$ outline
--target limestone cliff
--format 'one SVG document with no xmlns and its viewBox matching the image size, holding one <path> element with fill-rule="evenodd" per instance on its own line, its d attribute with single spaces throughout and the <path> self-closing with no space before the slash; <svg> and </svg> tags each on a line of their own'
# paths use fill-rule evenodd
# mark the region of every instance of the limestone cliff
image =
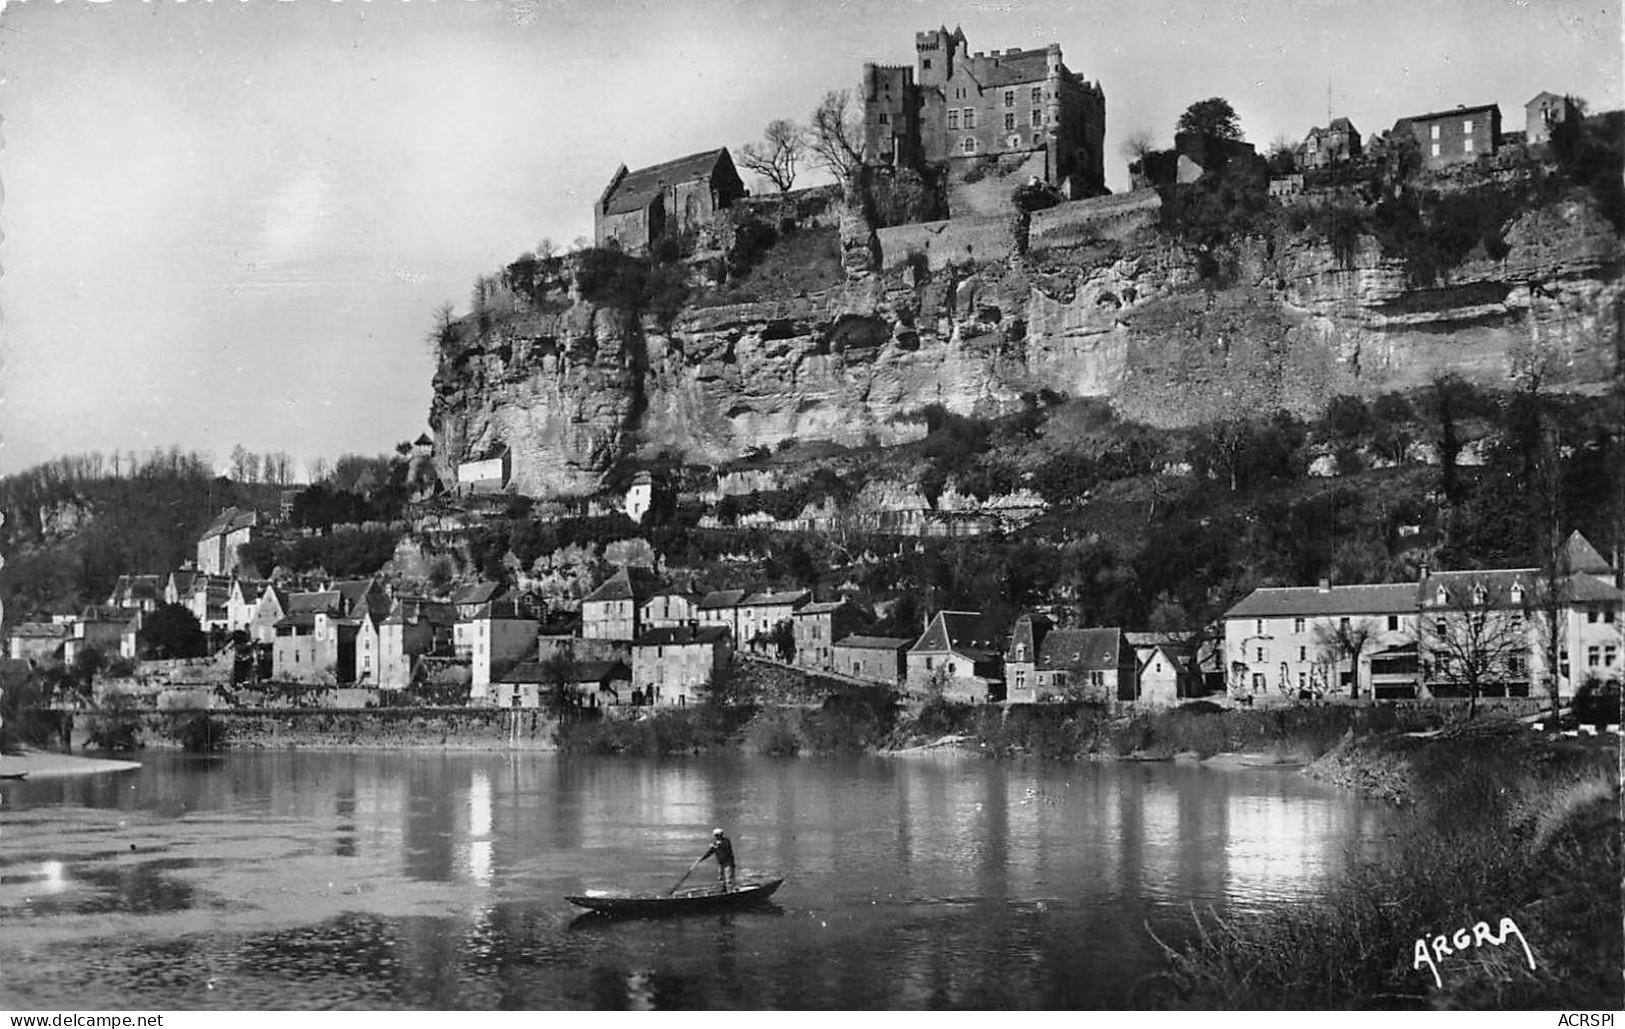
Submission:
<svg viewBox="0 0 1625 1029">
<path fill-rule="evenodd" d="M 844 286 L 777 300 L 683 308 L 668 320 L 582 299 L 579 288 L 471 328 L 443 354 L 431 412 L 440 460 L 448 465 L 507 446 L 517 489 L 536 494 L 589 492 L 614 459 L 669 449 L 696 461 L 719 461 L 790 438 L 892 443 L 922 434 L 918 411 L 933 403 L 961 413 L 1000 413 L 1039 391 L 1109 397 L 1129 417 L 1168 426 L 1282 407 L 1310 414 L 1339 392 L 1371 393 L 1419 386 L 1445 370 L 1487 383 L 1504 382 L 1514 359 L 1531 352 L 1547 356 L 1548 381 L 1573 389 L 1598 388 L 1616 375 L 1622 321 L 1621 241 L 1607 221 L 1585 202 L 1570 201 L 1525 213 L 1507 228 L 1504 258 L 1472 260 L 1452 270 L 1446 283 L 1421 289 L 1369 239 L 1340 257 L 1328 243 L 1304 237 L 1250 240 L 1235 246 L 1237 275 L 1217 289 L 1199 275 L 1200 255 L 1154 232 L 1026 257 L 931 269 L 926 261 L 898 264 L 855 215 L 841 221 Z"/>
</svg>

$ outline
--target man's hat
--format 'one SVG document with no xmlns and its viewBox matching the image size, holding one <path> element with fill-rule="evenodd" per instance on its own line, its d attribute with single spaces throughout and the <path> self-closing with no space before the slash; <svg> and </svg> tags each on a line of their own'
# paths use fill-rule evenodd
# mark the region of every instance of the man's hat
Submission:
<svg viewBox="0 0 1625 1029">
<path fill-rule="evenodd" d="M 718 836 L 724 835 L 723 829 L 719 827 L 713 830 L 713 835 Z"/>
</svg>

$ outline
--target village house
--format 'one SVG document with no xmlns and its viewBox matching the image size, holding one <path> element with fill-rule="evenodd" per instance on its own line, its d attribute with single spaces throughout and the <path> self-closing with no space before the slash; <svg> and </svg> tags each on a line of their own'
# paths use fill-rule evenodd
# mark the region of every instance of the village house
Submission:
<svg viewBox="0 0 1625 1029">
<path fill-rule="evenodd" d="M 62 660 L 69 665 L 74 664 L 84 650 L 93 649 L 108 657 L 120 654 L 122 638 L 130 619 L 125 613 L 103 606 L 92 605 L 87 607 L 68 624 L 69 634 L 63 641 Z"/>
<path fill-rule="evenodd" d="M 288 614 L 288 592 L 274 585 L 267 585 L 260 591 L 257 604 L 247 626 L 247 630 L 252 640 L 257 643 L 272 643 L 276 636 L 275 625 Z"/>
<path fill-rule="evenodd" d="M 940 693 L 945 699 L 978 703 L 1002 700 L 1004 693 L 1002 658 L 1004 632 L 989 619 L 977 612 L 943 611 L 933 617 L 920 637 L 908 651 L 906 681 L 910 693 Z"/>
<path fill-rule="evenodd" d="M 891 686 L 904 682 L 907 671 L 907 653 L 914 643 L 914 639 L 861 635 L 848 635 L 833 645 L 831 670 L 857 678 Z"/>
<path fill-rule="evenodd" d="M 234 573 L 238 565 L 238 547 L 252 541 L 257 533 L 257 512 L 243 511 L 235 507 L 228 507 L 206 527 L 197 544 L 196 568 L 202 573 L 214 575 L 228 575 Z"/>
<path fill-rule="evenodd" d="M 454 652 L 454 630 L 458 622 L 457 610 L 449 603 L 418 598 L 397 600 L 388 616 L 378 624 L 379 669 L 378 684 L 383 688 L 402 689 L 411 682 L 413 670 L 419 657 L 432 655 L 449 656 Z"/>
<path fill-rule="evenodd" d="M 711 626 L 725 629 L 736 647 L 741 642 L 740 617 L 741 606 L 749 591 L 732 589 L 710 592 L 703 596 L 695 607 L 698 624 L 702 627 Z"/>
<path fill-rule="evenodd" d="M 698 699 L 703 689 L 727 668 L 731 653 L 727 632 L 718 626 L 704 626 L 696 628 L 653 629 L 640 636 L 633 644 L 631 704 L 685 705 Z"/>
<path fill-rule="evenodd" d="M 652 507 L 653 499 L 653 479 L 648 471 L 639 471 L 634 477 L 626 493 L 623 504 L 624 513 L 633 523 L 639 523 Z"/>
<path fill-rule="evenodd" d="M 681 591 L 662 591 L 651 596 L 644 602 L 640 610 L 640 626 L 645 629 L 691 626 L 698 624 L 698 605 L 700 598 L 693 594 Z"/>
<path fill-rule="evenodd" d="M 811 601 L 811 591 L 804 589 L 783 591 L 760 591 L 749 594 L 740 603 L 738 611 L 738 640 L 741 645 L 760 652 L 767 652 L 774 646 L 769 638 L 780 623 L 790 624 L 795 611 Z"/>
<path fill-rule="evenodd" d="M 793 611 L 791 617 L 795 647 L 794 663 L 808 667 L 835 670 L 834 645 L 836 640 L 846 638 L 872 623 L 872 618 L 847 597 L 833 602 L 808 603 Z"/>
<path fill-rule="evenodd" d="M 1361 135 L 1346 117 L 1331 119 L 1327 127 L 1312 127 L 1296 149 L 1297 167 L 1301 170 L 1311 170 L 1351 163 L 1362 155 Z"/>
<path fill-rule="evenodd" d="M 916 33 L 916 67 L 864 64 L 861 83 L 864 161 L 903 167 L 1003 154 L 1042 154 L 1044 180 L 1073 199 L 1105 193 L 1104 166 L 1105 99 L 1102 88 L 1067 68 L 1058 43 L 1039 48 L 970 53 L 964 31 L 941 28 Z"/>
<path fill-rule="evenodd" d="M 266 583 L 254 580 L 233 578 L 227 601 L 227 628 L 229 632 L 248 631 L 253 621 L 262 593 L 267 587 Z"/>
<path fill-rule="evenodd" d="M 574 695 L 579 706 L 590 709 L 619 706 L 630 702 L 632 672 L 623 660 L 570 662 L 556 666 L 544 661 L 524 661 L 503 675 L 491 691 L 491 702 L 500 707 L 531 708 L 548 706 L 548 696 L 559 684 L 559 675 L 565 676 L 562 685 Z"/>
<path fill-rule="evenodd" d="M 468 621 L 471 628 L 471 700 L 478 701 L 489 697 L 489 688 L 496 679 L 522 660 L 535 654 L 537 646 L 538 626 L 536 619 L 512 601 L 502 600 L 483 605 Z"/>
<path fill-rule="evenodd" d="M 1200 696 L 1198 678 L 1191 666 L 1188 656 L 1174 645 L 1160 643 L 1152 647 L 1150 652 L 1138 661 L 1136 694 L 1135 701 L 1146 706 L 1173 706 L 1190 697 Z"/>
<path fill-rule="evenodd" d="M 109 606 L 128 611 L 154 612 L 162 603 L 164 595 L 164 583 L 159 575 L 120 575 L 107 602 Z"/>
<path fill-rule="evenodd" d="M 1536 567 L 1455 571 L 1422 570 L 1417 582 L 1351 586 L 1268 588 L 1256 590 L 1225 614 L 1225 651 L 1231 697 L 1249 702 L 1282 701 L 1300 696 L 1338 696 L 1395 699 L 1458 696 L 1473 688 L 1482 696 L 1522 696 L 1543 693 L 1548 677 L 1545 576 Z M 1619 586 L 1618 571 L 1577 531 L 1565 541 L 1564 572 L 1556 584 L 1559 654 L 1558 693 L 1568 698 L 1587 680 L 1619 680 L 1623 674 L 1620 623 L 1625 620 L 1625 593 Z"/>
<path fill-rule="evenodd" d="M 1530 146 L 1549 143 L 1553 129 L 1557 126 L 1580 118 L 1578 107 L 1572 96 L 1561 96 L 1547 91 L 1543 91 L 1526 103 L 1526 120 L 1525 143 Z"/>
<path fill-rule="evenodd" d="M 747 194 L 727 148 L 718 148 L 633 171 L 621 164 L 594 206 L 594 236 L 597 247 L 617 246 L 630 253 L 640 253 L 665 236 L 681 237 L 710 224 L 719 213 Z"/>
<path fill-rule="evenodd" d="M 1500 147 L 1502 134 L 1501 115 L 1497 104 L 1460 106 L 1454 109 L 1403 118 L 1396 122 L 1391 134 L 1397 138 L 1408 133 L 1418 144 L 1424 167 L 1431 170 L 1493 154 Z"/>
<path fill-rule="evenodd" d="M 232 580 L 227 576 L 198 574 L 191 581 L 191 592 L 181 602 L 197 619 L 201 628 L 206 632 L 224 632 L 229 630 L 229 617 L 228 606 Z"/>
<path fill-rule="evenodd" d="M 339 680 L 340 634 L 335 621 L 341 617 L 340 608 L 341 595 L 335 591 L 315 591 L 287 594 L 285 613 L 274 625 L 274 637 L 272 641 L 272 675 L 275 681 L 336 684 Z"/>
<path fill-rule="evenodd" d="M 172 605 L 190 605 L 193 593 L 193 585 L 202 573 L 192 569 L 180 569 L 170 573 L 165 582 L 164 591 L 164 603 Z"/>
<path fill-rule="evenodd" d="M 71 627 L 65 623 L 47 622 L 22 622 L 13 627 L 9 640 L 8 655 L 11 660 L 31 661 L 38 665 L 56 664 L 62 661 L 64 645 L 71 635 Z"/>
<path fill-rule="evenodd" d="M 1417 626 L 1416 584 L 1334 585 L 1326 582 L 1310 587 L 1270 587 L 1257 589 L 1224 614 L 1225 662 L 1229 697 L 1251 703 L 1283 702 L 1301 697 L 1365 696 L 1371 656 L 1395 644 L 1414 640 Z M 1349 643 L 1362 642 L 1357 662 L 1353 660 Z"/>
<path fill-rule="evenodd" d="M 621 567 L 581 601 L 582 637 L 632 641 L 642 632 L 641 613 L 645 603 L 658 591 L 658 580 L 651 571 L 639 568 Z"/>
<path fill-rule="evenodd" d="M 1006 698 L 1013 703 L 1037 703 L 1068 699 L 1103 701 L 1131 701 L 1137 699 L 1139 666 L 1134 649 L 1120 628 L 1057 629 L 1045 615 L 1023 615 L 1015 622 L 1005 654 Z"/>
</svg>

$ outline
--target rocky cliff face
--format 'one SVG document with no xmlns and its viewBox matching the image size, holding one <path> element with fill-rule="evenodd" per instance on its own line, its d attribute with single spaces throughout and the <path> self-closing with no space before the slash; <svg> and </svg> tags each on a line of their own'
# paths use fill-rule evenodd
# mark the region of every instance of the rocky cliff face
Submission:
<svg viewBox="0 0 1625 1029">
<path fill-rule="evenodd" d="M 918 411 L 934 403 L 960 413 L 1001 413 L 1037 391 L 1111 397 L 1125 415 L 1165 426 L 1282 407 L 1311 414 L 1336 393 L 1385 391 L 1422 385 L 1444 370 L 1488 383 L 1505 382 L 1514 362 L 1538 356 L 1550 381 L 1572 389 L 1598 388 L 1616 375 L 1622 322 L 1621 241 L 1607 222 L 1585 203 L 1572 202 L 1528 212 L 1506 231 L 1506 257 L 1468 262 L 1435 287 L 1415 288 L 1400 261 L 1384 258 L 1369 239 L 1340 260 L 1327 243 L 1301 238 L 1238 244 L 1238 273 L 1224 289 L 1210 288 L 1199 273 L 1198 256 L 1155 234 L 1060 255 L 933 271 L 918 266 L 886 275 L 873 235 L 855 214 L 842 219 L 843 288 L 774 301 L 683 309 L 670 323 L 569 296 L 552 311 L 497 319 L 442 360 L 431 415 L 443 468 L 507 445 L 518 489 L 536 494 L 588 492 L 616 457 L 670 448 L 695 461 L 719 461 L 790 438 L 895 443 L 923 433 Z"/>
</svg>

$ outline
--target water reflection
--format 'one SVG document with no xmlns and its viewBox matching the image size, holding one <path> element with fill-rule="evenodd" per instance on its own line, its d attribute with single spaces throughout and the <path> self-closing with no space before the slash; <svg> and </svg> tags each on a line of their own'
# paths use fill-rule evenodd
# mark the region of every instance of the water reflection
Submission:
<svg viewBox="0 0 1625 1029">
<path fill-rule="evenodd" d="M 1145 923 L 1174 938 L 1187 929 L 1190 906 L 1269 907 L 1311 894 L 1384 826 L 1378 809 L 1278 770 L 1217 771 L 1173 765 L 1040 767 L 946 760 L 568 760 L 549 755 L 266 753 L 202 764 L 159 755 L 128 779 L 6 785 L 7 847 L 0 855 L 0 960 L 18 1004 L 131 998 L 171 1007 L 696 1008 L 909 1008 L 1121 1006 L 1137 1003 L 1134 984 L 1161 965 Z M 744 872 L 778 870 L 790 876 L 776 910 L 635 923 L 582 922 L 561 896 L 591 888 L 665 889 L 694 860 L 716 823 L 730 828 Z M 116 934 L 64 920 L 89 912 L 121 916 Z"/>
</svg>

